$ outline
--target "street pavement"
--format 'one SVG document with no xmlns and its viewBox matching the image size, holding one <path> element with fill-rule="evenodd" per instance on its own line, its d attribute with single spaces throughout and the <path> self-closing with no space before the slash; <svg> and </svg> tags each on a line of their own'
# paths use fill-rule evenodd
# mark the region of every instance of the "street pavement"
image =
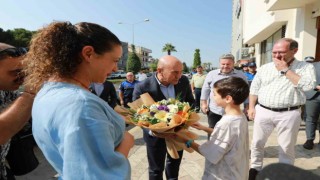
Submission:
<svg viewBox="0 0 320 180">
<path fill-rule="evenodd" d="M 145 144 L 143 140 L 141 128 L 137 127 L 129 126 L 128 130 L 135 138 L 135 144 L 129 154 L 129 159 L 131 166 L 131 180 L 148 180 L 148 164 Z M 306 139 L 304 122 L 301 123 L 296 146 L 295 145 L 296 155 L 295 166 L 312 172 L 320 176 L 320 147 L 318 147 L 319 137 L 317 132 L 316 143 L 314 150 L 305 150 L 302 146 Z M 180 168 L 179 179 L 184 180 L 199 180 L 202 176 L 204 168 L 204 157 L 196 152 L 191 153 L 185 152 L 184 153 Z M 34 148 L 40 163 L 37 169 L 26 175 L 17 177 L 17 180 L 42 180 L 47 179 L 54 180 L 56 173 L 52 167 L 47 162 L 38 148 Z M 276 135 L 276 131 L 274 131 L 269 138 L 265 148 L 264 166 L 269 164 L 278 162 L 278 145 Z M 196 142 L 200 144 L 204 143 L 207 139 L 207 134 L 201 131 L 191 128 L 190 130 L 198 134 L 199 138 Z M 205 115 L 199 113 L 201 118 L 199 122 L 207 126 L 207 119 Z M 251 141 L 253 126 L 253 122 L 249 121 L 249 136 Z"/>
</svg>

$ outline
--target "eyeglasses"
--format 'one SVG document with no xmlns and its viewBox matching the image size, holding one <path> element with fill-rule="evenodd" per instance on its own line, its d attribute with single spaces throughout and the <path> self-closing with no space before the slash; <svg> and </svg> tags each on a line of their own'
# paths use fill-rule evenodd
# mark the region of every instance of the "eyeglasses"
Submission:
<svg viewBox="0 0 320 180">
<path fill-rule="evenodd" d="M 20 47 L 16 48 L 11 48 L 5 49 L 0 51 L 0 55 L 7 55 L 13 57 L 18 57 L 23 55 L 27 53 L 28 49 L 23 47 Z"/>
</svg>

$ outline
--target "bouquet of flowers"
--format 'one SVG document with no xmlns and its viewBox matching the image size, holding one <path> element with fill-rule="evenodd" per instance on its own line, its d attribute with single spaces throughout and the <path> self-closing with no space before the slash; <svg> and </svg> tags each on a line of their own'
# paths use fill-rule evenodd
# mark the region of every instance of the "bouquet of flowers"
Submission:
<svg viewBox="0 0 320 180">
<path fill-rule="evenodd" d="M 181 102 L 176 99 L 171 99 L 155 102 L 149 94 L 145 93 L 140 96 L 140 99 L 128 104 L 130 108 L 129 113 L 127 110 L 127 114 L 121 113 L 119 114 L 125 115 L 129 115 L 129 119 L 130 123 L 134 124 L 141 127 L 149 129 L 154 132 L 159 133 L 179 133 L 191 139 L 197 139 L 197 135 L 187 130 L 189 126 L 200 119 L 198 115 L 190 107 L 189 103 L 185 102 Z M 187 148 L 184 144 L 177 142 L 170 138 L 166 138 L 166 140 L 168 151 L 173 158 L 179 158 L 177 151 L 184 149 L 189 152 L 193 152 L 192 148 Z M 115 110 L 118 112 L 117 107 Z"/>
</svg>

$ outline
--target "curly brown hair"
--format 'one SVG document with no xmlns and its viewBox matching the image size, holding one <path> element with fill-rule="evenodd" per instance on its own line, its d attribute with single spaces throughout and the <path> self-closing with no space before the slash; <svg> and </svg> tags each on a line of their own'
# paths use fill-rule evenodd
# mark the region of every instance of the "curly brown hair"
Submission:
<svg viewBox="0 0 320 180">
<path fill-rule="evenodd" d="M 94 23 L 83 22 L 73 25 L 69 22 L 53 22 L 37 32 L 31 40 L 29 52 L 23 62 L 25 69 L 24 71 L 27 76 L 25 80 L 25 85 L 26 85 L 37 92 L 40 88 L 43 82 L 53 76 L 62 77 L 71 77 L 76 72 L 79 65 L 82 61 L 80 54 L 84 46 L 92 46 L 97 54 L 101 54 L 112 51 L 115 45 L 121 45 L 120 40 L 110 31 L 106 28 Z"/>
</svg>

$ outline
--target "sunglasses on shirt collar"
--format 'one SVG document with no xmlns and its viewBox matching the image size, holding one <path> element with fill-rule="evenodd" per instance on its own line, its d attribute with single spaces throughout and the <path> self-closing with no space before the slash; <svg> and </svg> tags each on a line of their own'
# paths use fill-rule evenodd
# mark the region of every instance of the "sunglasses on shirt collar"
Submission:
<svg viewBox="0 0 320 180">
<path fill-rule="evenodd" d="M 0 51 L 0 56 L 5 55 L 7 55 L 13 57 L 18 57 L 23 55 L 27 53 L 28 49 L 23 47 L 20 47 L 16 48 L 8 48 Z"/>
</svg>

